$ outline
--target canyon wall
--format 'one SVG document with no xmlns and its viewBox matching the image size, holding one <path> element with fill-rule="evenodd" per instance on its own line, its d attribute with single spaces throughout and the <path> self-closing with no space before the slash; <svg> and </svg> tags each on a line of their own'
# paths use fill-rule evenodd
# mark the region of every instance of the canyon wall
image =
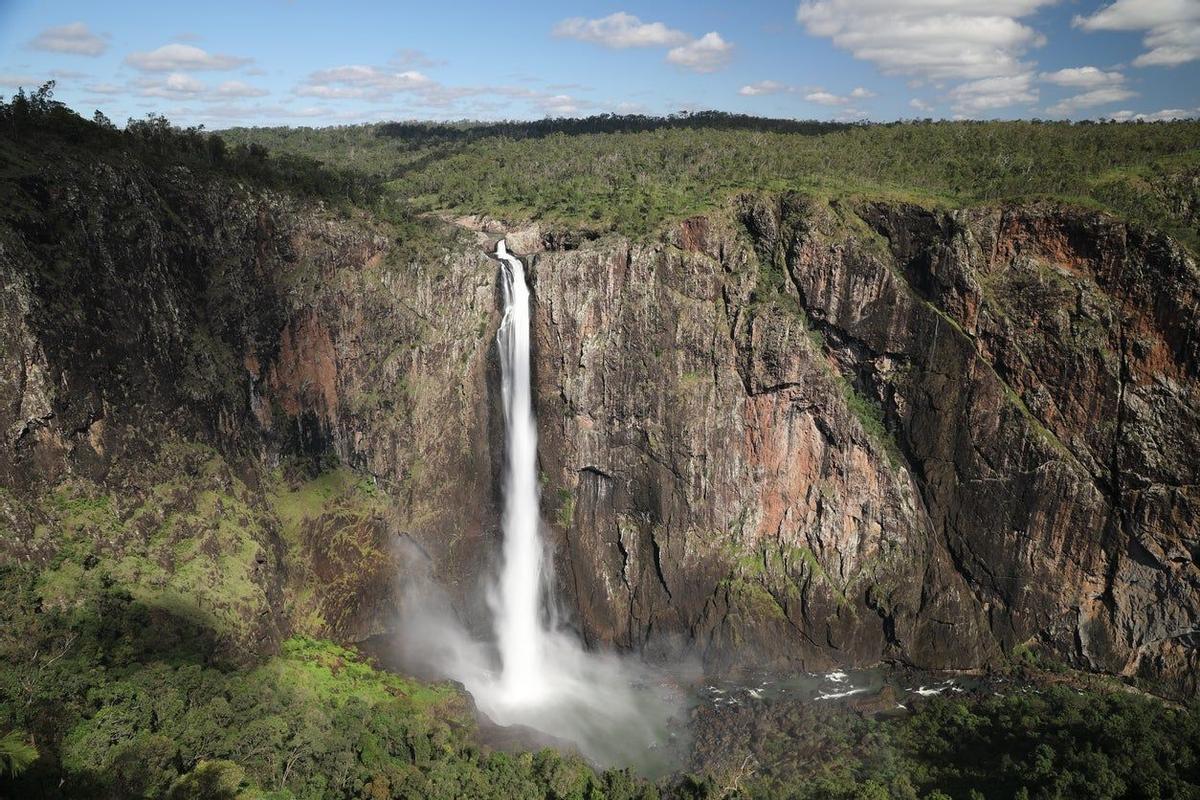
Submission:
<svg viewBox="0 0 1200 800">
<path fill-rule="evenodd" d="M 534 294 L 535 376 L 545 519 L 553 534 L 559 590 L 586 639 L 665 655 L 682 646 L 700 652 L 713 669 L 768 664 L 812 669 L 893 660 L 928 668 L 982 668 L 1031 648 L 1080 667 L 1147 678 L 1177 695 L 1196 692 L 1200 630 L 1200 389 L 1199 280 L 1194 260 L 1169 240 L 1096 213 L 1040 205 L 945 211 L 905 203 L 751 195 L 643 241 L 526 230 L 508 241 L 529 262 Z M 497 546 L 500 419 L 493 337 L 499 304 L 488 234 L 445 230 L 420 245 L 385 221 L 227 182 L 93 163 L 47 167 L 24 178 L 0 233 L 0 486 L 0 559 L 43 565 L 58 602 L 70 602 L 71 584 L 100 571 L 148 604 L 212 622 L 234 649 L 255 649 L 295 630 L 358 641 L 393 624 L 399 543 L 407 540 L 475 625 L 484 618 L 480 585 Z"/>
<path fill-rule="evenodd" d="M 727 213 L 686 220 L 659 244 L 608 242 L 534 257 L 539 313 L 539 415 L 550 482 L 546 514 L 558 531 L 565 590 L 574 597 L 582 629 L 596 639 L 652 647 L 677 635 L 701 645 L 712 662 L 785 662 L 813 668 L 890 659 L 924 667 L 973 669 L 1031 648 L 1078 666 L 1163 681 L 1180 694 L 1195 692 L 1200 610 L 1200 383 L 1200 285 L 1194 260 L 1167 240 L 1094 213 L 1038 206 L 944 211 L 897 203 L 840 203 L 786 196 L 740 198 Z"/>
</svg>

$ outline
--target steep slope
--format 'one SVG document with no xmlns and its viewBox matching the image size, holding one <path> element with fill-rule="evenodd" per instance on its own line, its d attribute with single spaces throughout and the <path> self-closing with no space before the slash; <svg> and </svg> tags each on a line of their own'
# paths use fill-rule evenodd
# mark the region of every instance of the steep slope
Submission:
<svg viewBox="0 0 1200 800">
<path fill-rule="evenodd" d="M 728 214 L 688 219 L 660 244 L 609 241 L 536 256 L 544 458 L 554 487 L 546 513 L 558 524 L 569 570 L 563 577 L 589 635 L 636 646 L 680 636 L 702 642 L 713 662 L 788 660 L 810 668 L 893 659 L 925 667 L 970 668 L 996 662 L 1017 648 L 1035 647 L 1080 666 L 1163 681 L 1172 692 L 1194 693 L 1200 591 L 1197 471 L 1200 460 L 1197 312 L 1200 285 L 1194 260 L 1170 241 L 1094 213 L 1039 206 L 942 212 L 890 202 L 833 203 L 789 195 L 741 198 Z"/>
<path fill-rule="evenodd" d="M 0 468 L 0 554 L 5 562 L 42 565 L 47 596 L 69 603 L 81 581 L 115 580 L 142 600 L 213 626 L 236 650 L 270 644 L 290 631 L 348 639 L 380 632 L 390 616 L 396 537 L 410 531 L 467 586 L 487 554 L 478 544 L 494 517 L 486 372 L 495 314 L 493 269 L 486 257 L 446 232 L 434 252 L 409 252 L 386 223 L 228 179 L 195 174 L 183 166 L 160 172 L 128 153 L 83 152 L 67 148 L 62 159 L 44 160 L 19 151 L 8 162 L 0 270 L 0 426 L 5 433 Z"/>
<path fill-rule="evenodd" d="M 923 667 L 977 669 L 1031 647 L 1084 668 L 1144 677 L 1173 694 L 1196 693 L 1200 573 L 1197 267 L 1172 240 L 1098 213 L 1044 204 L 947 210 L 888 200 L 831 201 L 815 195 L 762 193 L 639 240 L 526 230 L 508 239 L 513 251 L 531 256 L 543 514 L 554 530 L 560 588 L 587 639 L 662 654 L 697 647 L 713 670 L 767 664 L 821 668 L 891 659 Z M 65 607 L 114 582 L 152 609 L 208 627 L 228 654 L 258 653 L 293 632 L 357 641 L 393 624 L 399 540 L 415 542 L 470 624 L 485 619 L 481 584 L 496 545 L 499 425 L 493 343 L 498 303 L 489 237 L 436 228 L 431 251 L 411 251 L 411 232 L 359 210 L 332 208 L 231 177 L 155 167 L 129 152 L 64 150 L 53 160 L 16 145 L 6 148 L 0 259 L 1 560 L 37 571 L 40 602 Z"/>
</svg>

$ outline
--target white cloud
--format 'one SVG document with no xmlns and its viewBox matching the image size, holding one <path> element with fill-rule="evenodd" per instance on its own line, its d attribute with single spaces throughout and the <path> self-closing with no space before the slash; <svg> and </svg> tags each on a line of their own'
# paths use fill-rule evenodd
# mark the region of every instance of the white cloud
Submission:
<svg viewBox="0 0 1200 800">
<path fill-rule="evenodd" d="M 745 96 L 755 96 L 786 93 L 803 93 L 804 100 L 822 105 L 833 106 L 844 106 L 855 100 L 869 99 L 875 97 L 876 93 L 864 87 L 855 87 L 846 95 L 838 95 L 828 91 L 821 87 L 806 87 L 802 89 L 798 87 L 770 80 L 765 80 L 742 86 L 739 90 L 739 94 Z M 843 114 L 855 110 L 843 109 Z M 861 114 L 865 116 L 864 112 L 854 112 Z"/>
<path fill-rule="evenodd" d="M 169 98 L 194 97 L 205 94 L 209 89 L 204 83 L 188 75 L 181 73 L 171 73 L 164 80 L 147 78 L 138 80 L 139 94 L 148 97 L 165 97 Z"/>
<path fill-rule="evenodd" d="M 672 47 L 687 42 L 690 38 L 686 33 L 672 29 L 659 22 L 644 23 L 636 16 L 623 12 L 617 12 L 601 19 L 588 19 L 580 17 L 569 18 L 558 23 L 552 31 L 556 37 L 576 39 L 618 49 L 637 47 Z"/>
<path fill-rule="evenodd" d="M 879 67 L 885 74 L 910 76 L 910 86 L 962 81 L 948 91 L 948 97 L 964 114 L 991 111 L 1013 104 L 1037 101 L 1037 91 L 1032 86 L 1032 65 L 1022 59 L 1029 50 L 1045 43 L 1045 37 L 1020 20 L 1056 0 L 801 0 L 795 15 L 810 35 L 828 38 L 837 46 Z"/>
<path fill-rule="evenodd" d="M 954 110 L 963 115 L 968 115 L 989 112 L 1019 104 L 1035 103 L 1038 99 L 1037 89 L 1033 87 L 1033 74 L 1028 72 L 1019 75 L 1001 76 L 970 81 L 954 87 L 948 92 Z"/>
<path fill-rule="evenodd" d="M 250 63 L 251 59 L 220 54 L 211 54 L 200 48 L 188 44 L 172 43 L 148 52 L 135 52 L 126 57 L 125 62 L 140 70 L 150 72 L 168 72 L 214 70 L 230 70 Z"/>
<path fill-rule="evenodd" d="M 933 111 L 934 106 L 930 103 L 919 98 L 912 98 L 909 102 L 909 106 L 918 111 L 925 112 Z"/>
<path fill-rule="evenodd" d="M 308 81 L 295 90 L 297 95 L 334 99 L 364 98 L 376 101 L 389 99 L 397 93 L 433 90 L 439 85 L 420 72 L 409 70 L 397 72 L 366 65 L 345 65 L 312 73 Z"/>
<path fill-rule="evenodd" d="M 823 90 L 818 89 L 805 94 L 803 100 L 823 105 L 841 105 L 850 101 L 845 97 L 839 96 Z"/>
<path fill-rule="evenodd" d="M 743 85 L 739 90 L 739 94 L 745 96 L 756 96 L 774 94 L 794 91 L 794 87 L 771 80 L 764 80 L 751 84 Z"/>
<path fill-rule="evenodd" d="M 1180 109 L 1165 109 L 1151 113 L 1137 113 L 1127 110 L 1115 112 L 1109 118 L 1119 121 L 1161 121 L 1181 119 L 1195 119 L 1200 118 L 1200 108 L 1190 110 Z"/>
<path fill-rule="evenodd" d="M 524 103 L 539 113 L 551 116 L 570 116 L 597 107 L 594 102 L 558 91 L 541 91 L 518 86 L 493 85 L 471 86 L 447 85 L 416 71 L 408 70 L 398 72 L 388 68 L 364 65 L 344 65 L 311 73 L 307 80 L 293 90 L 294 95 L 320 98 L 326 100 L 361 100 L 373 103 L 388 103 L 401 94 L 413 108 L 442 109 L 444 114 L 476 114 L 480 111 L 507 111 L 511 117 L 514 102 Z M 403 113 L 413 114 L 411 107 Z"/>
<path fill-rule="evenodd" d="M 1088 16 L 1078 15 L 1073 20 L 1074 25 L 1088 31 L 1145 31 L 1142 44 L 1148 49 L 1132 61 L 1135 66 L 1173 66 L 1200 59 L 1200 3 L 1195 0 L 1117 0 Z"/>
<path fill-rule="evenodd" d="M 590 107 L 591 103 L 584 103 L 566 94 L 533 98 L 533 105 L 541 110 L 545 115 L 557 117 L 576 115 L 586 107 Z"/>
<path fill-rule="evenodd" d="M 803 0 L 797 10 L 797 18 L 811 35 L 831 38 L 835 45 L 850 51 L 855 57 L 877 64 L 885 73 L 910 75 L 929 80 L 978 79 L 1024 72 L 1020 56 L 1030 48 L 1044 43 L 1044 37 L 1018 20 L 1055 0 Z"/>
<path fill-rule="evenodd" d="M 1125 76 L 1119 71 L 1104 71 L 1092 66 L 1068 68 L 1048 73 L 1042 73 L 1039 77 L 1043 81 L 1061 86 L 1084 91 L 1063 99 L 1047 108 L 1047 112 L 1056 116 L 1069 116 L 1080 109 L 1116 103 L 1136 96 L 1136 93 L 1124 86 Z"/>
<path fill-rule="evenodd" d="M 1134 97 L 1137 93 L 1121 87 L 1103 87 L 1066 98 L 1048 107 L 1047 111 L 1051 114 L 1058 116 L 1067 116 L 1080 109 L 1115 103 Z"/>
<path fill-rule="evenodd" d="M 675 47 L 668 51 L 667 61 L 690 70 L 703 73 L 715 71 L 727 65 L 732 57 L 733 46 L 714 31 L 686 44 Z"/>
<path fill-rule="evenodd" d="M 95 57 L 100 55 L 108 48 L 105 38 L 96 34 L 83 22 L 75 22 L 66 25 L 51 27 L 44 30 L 29 42 L 29 46 L 35 49 L 53 52 Z"/>
<path fill-rule="evenodd" d="M 734 47 L 714 31 L 697 38 L 659 22 L 644 22 L 638 17 L 621 10 L 604 18 L 594 19 L 575 17 L 560 21 L 552 30 L 554 36 L 579 40 L 615 49 L 643 47 L 669 48 L 666 58 L 668 62 L 698 72 L 711 72 L 728 65 Z"/>
<path fill-rule="evenodd" d="M 1088 89 L 1119 84 L 1124 82 L 1125 77 L 1122 73 L 1115 71 L 1105 72 L 1093 66 L 1073 67 L 1039 75 L 1041 80 L 1067 87 Z"/>
<path fill-rule="evenodd" d="M 215 90 L 216 95 L 226 98 L 245 98 L 266 96 L 268 92 L 260 88 L 249 85 L 241 81 L 233 80 L 221 83 Z"/>
</svg>

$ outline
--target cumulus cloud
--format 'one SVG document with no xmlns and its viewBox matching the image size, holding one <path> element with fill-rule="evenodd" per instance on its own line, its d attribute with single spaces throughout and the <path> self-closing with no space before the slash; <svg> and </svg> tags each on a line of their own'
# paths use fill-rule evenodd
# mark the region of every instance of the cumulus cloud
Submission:
<svg viewBox="0 0 1200 800">
<path fill-rule="evenodd" d="M 666 61 L 694 71 L 705 73 L 715 71 L 727 65 L 732 57 L 733 45 L 727 42 L 716 32 L 709 32 L 700 38 L 669 50 Z"/>
<path fill-rule="evenodd" d="M 297 95 L 334 99 L 364 98 L 378 101 L 389 99 L 398 93 L 433 89 L 436 85 L 434 81 L 422 73 L 413 70 L 395 71 L 364 65 L 345 65 L 312 73 L 307 82 L 296 89 Z"/>
<path fill-rule="evenodd" d="M 1143 45 L 1148 49 L 1132 61 L 1135 66 L 1173 66 L 1200 59 L 1200 3 L 1195 0 L 1117 0 L 1089 15 L 1077 15 L 1072 23 L 1086 31 L 1144 31 Z"/>
<path fill-rule="evenodd" d="M 926 112 L 932 111 L 934 107 L 931 103 L 919 98 L 911 98 L 908 105 L 917 111 Z"/>
<path fill-rule="evenodd" d="M 861 100 L 875 97 L 876 93 L 864 87 L 856 87 L 845 95 L 839 95 L 828 91 L 821 87 L 808 87 L 802 88 L 770 80 L 764 80 L 756 83 L 744 85 L 739 90 L 739 94 L 745 96 L 756 96 L 785 93 L 802 93 L 804 100 L 822 105 L 833 106 L 845 106 L 856 100 Z M 845 114 L 852 112 L 865 116 L 865 113 L 846 108 L 841 111 Z"/>
<path fill-rule="evenodd" d="M 876 64 L 885 74 L 909 76 L 915 84 L 963 81 L 948 92 L 957 109 L 965 113 L 987 112 L 1012 104 L 1036 101 L 1038 93 L 1032 85 L 1032 66 L 1022 59 L 1029 50 L 1045 43 L 1045 37 L 1020 20 L 1055 0 L 801 0 L 795 16 L 809 34 L 830 39 L 838 47 L 849 51 L 855 57 Z"/>
<path fill-rule="evenodd" d="M 839 105 L 847 103 L 848 99 L 823 90 L 818 89 L 805 94 L 804 98 L 806 101 L 823 105 Z"/>
<path fill-rule="evenodd" d="M 1082 94 L 1066 98 L 1045 109 L 1050 113 L 1059 116 L 1066 116 L 1075 112 L 1082 108 L 1090 108 L 1098 106 L 1107 106 L 1111 103 L 1118 103 L 1136 96 L 1136 92 L 1123 89 L 1119 86 L 1109 86 L 1109 88 L 1086 91 Z"/>
<path fill-rule="evenodd" d="M 850 51 L 855 57 L 877 64 L 885 73 L 911 75 L 930 80 L 977 79 L 1021 73 L 1025 68 L 1019 57 L 1028 49 L 1045 43 L 1042 35 L 1017 20 L 1054 0 L 861 0 L 805 0 L 797 7 L 797 18 L 811 35 L 830 38 L 837 46 Z"/>
<path fill-rule="evenodd" d="M 563 38 L 571 38 L 617 49 L 636 47 L 672 47 L 687 42 L 690 38 L 687 33 L 672 29 L 659 22 L 644 23 L 636 16 L 623 12 L 616 12 L 606 17 L 595 19 L 576 17 L 561 21 L 553 29 L 553 35 Z"/>
<path fill-rule="evenodd" d="M 365 65 L 344 65 L 311 73 L 308 79 L 293 90 L 296 95 L 331 100 L 359 100 L 375 103 L 390 102 L 398 96 L 406 97 L 408 103 L 418 107 L 442 109 L 453 113 L 472 114 L 481 111 L 499 111 L 509 107 L 512 101 L 521 101 L 539 113 L 550 116 L 571 116 L 596 107 L 596 103 L 559 91 L 541 91 L 518 86 L 491 85 L 469 86 L 447 85 L 414 70 L 396 71 L 390 68 Z"/>
<path fill-rule="evenodd" d="M 588 42 L 615 49 L 647 47 L 668 48 L 666 61 L 684 68 L 703 73 L 715 71 L 727 65 L 732 57 L 733 45 L 722 38 L 718 32 L 713 31 L 697 38 L 659 22 L 643 22 L 639 17 L 620 11 L 603 18 L 593 19 L 574 17 L 559 22 L 552 30 L 554 36 Z"/>
<path fill-rule="evenodd" d="M 562 94 L 534 98 L 532 103 L 546 115 L 556 117 L 569 116 L 580 113 L 586 106 L 590 106 L 569 95 Z"/>
<path fill-rule="evenodd" d="M 1078 67 L 1061 69 L 1055 72 L 1043 73 L 1039 76 L 1043 80 L 1061 86 L 1087 89 L 1118 84 L 1124 82 L 1124 75 L 1117 71 L 1105 72 L 1093 66 Z"/>
<path fill-rule="evenodd" d="M 1136 92 L 1120 87 L 1106 87 L 1086 92 L 1066 98 L 1048 107 L 1047 111 L 1054 115 L 1069 115 L 1080 109 L 1112 104 L 1136 96 Z"/>
<path fill-rule="evenodd" d="M 989 112 L 1019 104 L 1035 103 L 1038 99 L 1038 93 L 1033 84 L 1033 72 L 1022 73 L 1022 74 L 981 79 L 960 84 L 952 88 L 948 93 L 953 109 L 961 114 L 968 115 Z"/>
<path fill-rule="evenodd" d="M 137 81 L 138 93 L 147 97 L 161 97 L 174 98 L 199 96 L 207 92 L 208 88 L 203 82 L 183 73 L 171 73 L 163 79 L 146 78 Z"/>
<path fill-rule="evenodd" d="M 757 96 L 775 94 L 794 91 L 794 87 L 771 80 L 763 80 L 755 83 L 744 85 L 739 89 L 739 94 L 745 96 Z"/>
<path fill-rule="evenodd" d="M 1081 109 L 1114 103 L 1136 96 L 1134 92 L 1124 86 L 1125 76 L 1119 71 L 1104 71 L 1092 66 L 1079 67 L 1062 69 L 1040 75 L 1041 80 L 1056 85 L 1084 91 L 1063 99 L 1047 108 L 1048 113 L 1058 116 L 1068 116 Z"/>
<path fill-rule="evenodd" d="M 196 46 L 178 43 L 172 43 L 148 52 L 135 52 L 126 57 L 125 62 L 137 69 L 148 72 L 177 72 L 211 70 L 229 70 L 249 64 L 252 59 L 220 54 L 211 54 Z"/>
<path fill-rule="evenodd" d="M 105 38 L 95 33 L 83 22 L 74 22 L 69 24 L 45 29 L 29 42 L 29 46 L 34 49 L 52 52 L 95 57 L 104 53 L 108 46 Z"/>
</svg>

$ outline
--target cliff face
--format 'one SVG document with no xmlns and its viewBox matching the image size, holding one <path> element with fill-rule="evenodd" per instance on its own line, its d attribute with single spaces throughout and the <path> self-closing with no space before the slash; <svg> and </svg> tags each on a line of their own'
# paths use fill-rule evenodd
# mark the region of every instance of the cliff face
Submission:
<svg viewBox="0 0 1200 800">
<path fill-rule="evenodd" d="M 662 652 L 678 644 L 699 648 L 713 668 L 770 662 L 816 668 L 893 659 L 925 667 L 970 668 L 997 662 L 1026 645 L 1087 668 L 1155 678 L 1177 693 L 1195 693 L 1200 610 L 1200 337 L 1196 264 L 1171 242 L 1095 214 L 1036 206 L 947 212 L 896 203 L 839 204 L 787 196 L 741 198 L 725 211 L 688 220 L 651 243 L 522 232 L 508 242 L 530 260 L 535 300 L 535 363 L 545 518 L 553 534 L 561 590 L 588 639 Z M 48 602 L 71 602 L 72 589 L 101 571 L 151 605 L 207 621 L 232 645 L 268 642 L 291 630 L 356 640 L 386 630 L 392 618 L 397 539 L 415 542 L 471 621 L 483 619 L 480 584 L 498 537 L 496 369 L 493 350 L 499 300 L 483 237 L 447 234 L 423 252 L 385 223 L 229 183 L 88 162 L 23 176 L 0 239 L 1 558 L 43 565 Z"/>
<path fill-rule="evenodd" d="M 0 253 L 0 487 L 0 562 L 43 565 L 49 603 L 70 602 L 81 585 L 102 580 L 130 590 L 146 604 L 213 625 L 233 651 L 270 643 L 291 630 L 348 639 L 381 632 L 391 619 L 396 537 L 412 533 L 444 569 L 446 581 L 471 587 L 488 554 L 481 540 L 498 515 L 492 494 L 487 363 L 496 316 L 492 265 L 483 253 L 447 238 L 430 252 L 410 251 L 385 223 L 221 180 L 199 180 L 184 169 L 160 175 L 133 162 L 120 165 L 91 160 L 39 167 L 11 185 Z"/>
<path fill-rule="evenodd" d="M 789 660 L 811 668 L 892 658 L 924 667 L 975 668 L 1028 645 L 1083 667 L 1164 680 L 1182 693 L 1194 692 L 1200 592 L 1197 472 L 1200 467 L 1198 284 L 1195 263 L 1167 241 L 1095 214 L 1036 207 L 935 212 L 901 204 L 832 205 L 786 196 L 777 202 L 745 197 L 727 217 L 689 219 L 659 246 L 608 244 L 535 258 L 543 457 L 558 493 L 547 498 L 583 628 L 593 636 L 638 646 L 677 634 L 701 642 L 712 660 Z"/>
</svg>

